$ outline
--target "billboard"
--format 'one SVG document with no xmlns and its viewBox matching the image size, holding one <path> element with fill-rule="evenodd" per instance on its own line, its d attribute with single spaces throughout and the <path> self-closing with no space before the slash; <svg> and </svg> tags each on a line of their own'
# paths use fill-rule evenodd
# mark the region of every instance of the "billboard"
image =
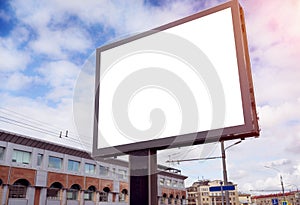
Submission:
<svg viewBox="0 0 300 205">
<path fill-rule="evenodd" d="M 98 48 L 96 52 L 95 110 L 93 145 L 92 156 L 109 156 L 120 155 L 144 149 L 162 149 L 206 143 L 214 141 L 257 136 L 259 135 L 249 58 L 243 12 L 237 1 L 231 1 L 218 6 L 162 26 L 157 28 Z"/>
</svg>

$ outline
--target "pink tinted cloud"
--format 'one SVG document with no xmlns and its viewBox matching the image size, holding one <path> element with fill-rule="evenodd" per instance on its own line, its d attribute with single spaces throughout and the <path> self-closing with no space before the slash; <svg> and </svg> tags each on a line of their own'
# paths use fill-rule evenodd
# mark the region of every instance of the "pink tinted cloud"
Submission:
<svg viewBox="0 0 300 205">
<path fill-rule="evenodd" d="M 266 0 L 262 1 L 258 0 L 240 0 L 241 3 L 245 11 L 246 19 L 246 23 L 249 45 L 251 49 L 250 55 L 252 60 L 252 67 L 254 75 L 254 81 L 257 92 L 256 92 L 258 104 L 272 104 L 284 103 L 290 100 L 295 101 L 300 93 L 300 86 L 296 86 L 299 82 L 300 74 L 299 70 L 300 38 L 300 0 L 289 0 L 285 1 L 279 0 Z"/>
<path fill-rule="evenodd" d="M 266 48 L 275 44 L 280 44 L 280 43 L 289 45 L 288 49 L 292 50 L 291 51 L 299 53 L 300 49 L 300 0 L 289 0 L 285 1 L 279 0 L 266 0 L 262 1 L 258 0 L 253 0 L 249 1 L 243 0 L 241 2 L 246 12 L 247 28 L 251 42 L 257 46 L 264 48 Z"/>
</svg>

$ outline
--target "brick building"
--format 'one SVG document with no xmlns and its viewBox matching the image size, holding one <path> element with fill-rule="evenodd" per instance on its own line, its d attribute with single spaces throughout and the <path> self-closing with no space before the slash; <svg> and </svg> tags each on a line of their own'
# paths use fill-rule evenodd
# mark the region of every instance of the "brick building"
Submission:
<svg viewBox="0 0 300 205">
<path fill-rule="evenodd" d="M 95 160 L 90 157 L 89 153 L 81 150 L 52 143 L 28 137 L 6 132 L 0 130 L 0 205 L 97 205 L 101 204 L 110 205 L 123 205 L 128 204 L 129 199 L 128 166 L 128 162 L 114 159 L 106 160 Z M 180 170 L 158 165 L 159 170 L 158 179 L 158 194 L 159 204 L 185 204 L 186 193 L 184 185 L 184 180 L 188 177 L 181 175 Z"/>
</svg>

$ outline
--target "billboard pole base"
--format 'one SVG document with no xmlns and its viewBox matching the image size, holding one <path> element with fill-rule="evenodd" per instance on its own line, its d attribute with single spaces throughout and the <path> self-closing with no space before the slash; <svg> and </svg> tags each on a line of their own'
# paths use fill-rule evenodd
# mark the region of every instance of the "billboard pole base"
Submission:
<svg viewBox="0 0 300 205">
<path fill-rule="evenodd" d="M 130 193 L 129 197 L 130 201 L 129 205 L 157 205 L 158 203 L 157 177 L 157 159 L 156 150 L 147 149 L 149 150 L 136 151 L 129 154 L 129 160 L 130 178 L 129 183 L 130 189 Z"/>
</svg>

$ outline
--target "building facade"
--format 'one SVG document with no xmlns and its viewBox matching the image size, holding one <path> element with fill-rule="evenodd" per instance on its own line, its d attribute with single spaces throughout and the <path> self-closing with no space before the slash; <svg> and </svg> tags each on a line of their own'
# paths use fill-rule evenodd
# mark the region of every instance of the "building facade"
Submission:
<svg viewBox="0 0 300 205">
<path fill-rule="evenodd" d="M 187 187 L 188 197 L 188 205 L 222 205 L 222 193 L 221 191 L 217 191 L 211 192 L 209 187 L 220 186 L 220 180 L 208 181 L 210 180 L 202 180 L 200 181 L 194 182 L 192 186 L 188 188 Z M 237 187 L 235 184 L 235 190 L 231 191 L 229 191 L 228 190 L 229 194 L 230 205 L 239 205 L 239 200 Z M 226 204 L 225 199 L 225 192 L 224 190 L 223 195 L 224 204 Z"/>
<path fill-rule="evenodd" d="M 128 162 L 113 159 L 107 160 L 95 160 L 90 157 L 89 153 L 76 149 L 11 133 L 0 131 L 0 205 L 97 205 L 101 204 L 110 205 L 127 205 L 129 201 Z M 185 204 L 186 194 L 184 184 L 184 180 L 188 177 L 181 175 L 179 170 L 168 168 L 170 167 L 159 166 L 158 183 L 158 193 L 159 205 L 168 204 Z"/>
<path fill-rule="evenodd" d="M 251 198 L 251 194 L 241 193 L 239 193 L 239 194 L 238 198 L 239 196 L 239 201 L 240 205 L 248 205 L 252 204 Z"/>
<path fill-rule="evenodd" d="M 278 205 L 282 205 L 285 200 L 287 205 L 300 205 L 300 192 L 298 191 L 292 191 L 284 193 L 284 195 L 281 193 L 264 195 L 252 196 L 251 199 L 254 205 L 273 205 L 273 200 L 277 200 L 278 204 Z"/>
</svg>

